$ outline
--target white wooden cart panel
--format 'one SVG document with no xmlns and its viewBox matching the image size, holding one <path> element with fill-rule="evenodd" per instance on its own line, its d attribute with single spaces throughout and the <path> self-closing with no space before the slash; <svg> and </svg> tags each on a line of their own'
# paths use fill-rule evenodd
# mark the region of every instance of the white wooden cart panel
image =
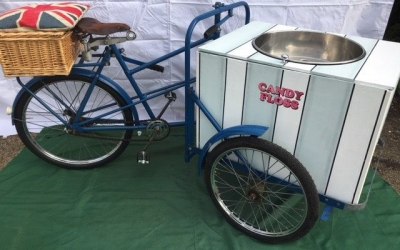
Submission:
<svg viewBox="0 0 400 250">
<path fill-rule="evenodd" d="M 400 48 L 399 44 L 358 37 L 349 37 L 364 47 L 367 55 L 360 61 L 339 65 L 315 65 L 291 63 L 284 64 L 281 60 L 269 57 L 257 52 L 251 45 L 251 41 L 262 33 L 298 29 L 294 27 L 253 22 L 215 41 L 200 47 L 198 58 L 199 67 L 197 89 L 200 98 L 222 128 L 248 124 L 268 126 L 269 130 L 260 138 L 272 141 L 281 146 L 296 156 L 308 170 L 313 178 L 319 193 L 347 203 L 358 203 L 372 157 L 400 75 Z M 197 117 L 197 146 L 201 148 L 216 131 L 204 115 L 198 112 Z"/>
</svg>

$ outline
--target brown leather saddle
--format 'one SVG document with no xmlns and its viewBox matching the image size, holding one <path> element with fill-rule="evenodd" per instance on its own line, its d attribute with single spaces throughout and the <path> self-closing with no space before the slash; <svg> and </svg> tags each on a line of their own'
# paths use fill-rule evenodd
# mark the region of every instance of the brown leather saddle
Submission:
<svg viewBox="0 0 400 250">
<path fill-rule="evenodd" d="M 75 28 L 80 32 L 85 33 L 96 35 L 109 35 L 114 33 L 126 31 L 130 30 L 130 28 L 127 24 L 121 23 L 103 23 L 94 18 L 85 17 L 80 20 L 77 24 Z"/>
</svg>

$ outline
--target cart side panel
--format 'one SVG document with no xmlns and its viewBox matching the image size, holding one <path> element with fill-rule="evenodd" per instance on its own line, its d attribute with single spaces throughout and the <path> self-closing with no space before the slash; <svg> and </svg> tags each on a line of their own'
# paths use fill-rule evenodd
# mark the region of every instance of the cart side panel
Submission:
<svg viewBox="0 0 400 250">
<path fill-rule="evenodd" d="M 395 91 L 391 91 L 387 90 L 385 96 L 385 98 L 382 104 L 381 110 L 377 122 L 370 144 L 371 145 L 367 153 L 366 160 L 365 158 L 364 164 L 361 175 L 360 175 L 355 194 L 354 193 L 353 203 L 357 204 L 359 201 L 364 185 L 372 159 L 374 152 L 382 131 L 384 125 L 384 121 L 385 121 L 393 99 Z"/>
<path fill-rule="evenodd" d="M 199 78 L 197 84 L 198 91 L 197 94 L 206 107 L 219 124 L 221 127 L 223 120 L 223 112 L 225 91 L 226 73 L 226 58 L 206 53 L 199 53 L 199 60 L 201 69 L 199 73 Z M 197 127 L 199 136 L 197 138 L 197 147 L 202 147 L 206 143 L 208 139 L 217 133 L 217 131 L 212 125 L 202 112 L 198 112 L 199 117 L 197 117 L 198 122 Z"/>
<path fill-rule="evenodd" d="M 306 95 L 305 104 L 295 155 L 303 164 L 312 176 L 319 193 L 324 194 L 339 140 L 351 94 L 354 84 L 350 82 L 340 81 L 336 79 L 328 78 L 317 76 L 312 76 L 310 81 L 308 90 Z"/>
<path fill-rule="evenodd" d="M 335 160 L 327 188 L 326 195 L 333 198 L 338 198 L 347 203 L 353 203 L 354 194 L 366 163 L 367 154 L 370 148 L 375 146 L 372 142 L 372 138 L 379 117 L 383 102 L 385 99 L 386 91 L 360 85 L 355 85 L 349 109 L 346 118 Z"/>
<path fill-rule="evenodd" d="M 278 107 L 273 134 L 273 142 L 286 149 L 290 153 L 294 154 L 303 111 L 305 95 L 309 82 L 310 76 L 311 75 L 289 70 L 285 70 L 280 85 L 280 95 L 275 94 L 273 97 L 275 102 Z M 278 88 L 274 90 L 278 93 Z M 278 105 L 282 101 L 283 105 Z"/>
<path fill-rule="evenodd" d="M 241 125 L 242 117 L 242 110 L 244 97 L 244 93 L 246 80 L 246 75 L 247 65 L 246 61 L 239 60 L 228 58 L 227 61 L 227 74 L 225 86 L 225 96 L 223 120 L 223 129 L 225 129 L 234 126 Z"/>
<path fill-rule="evenodd" d="M 261 138 L 272 142 L 272 136 L 274 128 L 277 106 L 269 103 L 264 99 L 259 88 L 259 83 L 280 83 L 282 78 L 282 69 L 254 63 L 248 63 L 247 78 L 243 111 L 243 117 L 242 124 L 250 124 L 255 125 L 268 126 L 269 128 L 265 134 Z"/>
</svg>

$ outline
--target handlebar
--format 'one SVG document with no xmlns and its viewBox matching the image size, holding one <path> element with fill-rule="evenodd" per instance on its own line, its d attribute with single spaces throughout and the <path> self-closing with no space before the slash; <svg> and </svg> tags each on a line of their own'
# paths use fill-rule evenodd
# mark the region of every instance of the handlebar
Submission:
<svg viewBox="0 0 400 250">
<path fill-rule="evenodd" d="M 186 33 L 185 40 L 185 81 L 190 83 L 190 58 L 191 40 L 194 29 L 199 22 L 214 16 L 215 20 L 214 25 L 209 28 L 205 33 L 205 38 L 210 40 L 218 38 L 220 29 L 218 28 L 227 20 L 233 16 L 233 9 L 240 7 L 244 7 L 246 15 L 245 16 L 245 24 L 248 24 L 250 20 L 250 9 L 248 4 L 244 1 L 240 1 L 232 4 L 226 5 L 219 2 L 215 3 L 214 7 L 215 9 L 200 15 L 193 19 L 188 28 Z M 227 16 L 221 19 L 221 13 L 228 12 Z"/>
</svg>

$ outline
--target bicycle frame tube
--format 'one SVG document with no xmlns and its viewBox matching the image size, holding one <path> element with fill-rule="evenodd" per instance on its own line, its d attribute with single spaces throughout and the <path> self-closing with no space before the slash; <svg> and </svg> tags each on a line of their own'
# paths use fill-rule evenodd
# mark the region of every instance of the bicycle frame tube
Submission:
<svg viewBox="0 0 400 250">
<path fill-rule="evenodd" d="M 137 60 L 133 60 L 132 58 L 125 57 L 121 57 L 125 60 L 123 61 L 134 63 L 139 65 L 141 65 L 127 72 L 130 74 L 134 74 L 157 64 L 164 61 L 169 59 L 179 54 L 183 53 L 186 49 L 186 47 L 182 47 L 154 60 L 146 63 L 141 62 Z M 188 45 L 190 49 L 198 46 L 210 40 L 211 39 L 207 39 L 203 38 L 193 42 L 192 42 Z"/>
<path fill-rule="evenodd" d="M 153 60 L 149 62 L 144 62 L 122 55 L 121 50 L 116 47 L 114 44 L 109 47 L 111 49 L 111 53 L 117 60 L 125 75 L 129 81 L 132 87 L 135 91 L 137 96 L 133 97 L 132 96 L 132 100 L 139 99 L 134 105 L 141 103 L 144 107 L 151 120 L 156 118 L 153 111 L 147 102 L 149 100 L 164 94 L 170 91 L 175 90 L 184 86 L 189 83 L 190 84 L 195 82 L 195 78 L 192 78 L 187 81 L 186 80 L 172 84 L 168 86 L 145 93 L 142 92 L 133 76 L 135 74 L 143 70 L 151 68 L 159 63 L 169 59 L 180 54 L 184 52 L 186 48 L 184 47 L 180 48 L 169 53 L 163 56 Z M 103 58 L 101 63 L 89 64 L 80 63 L 74 66 L 77 67 L 90 67 L 97 66 L 100 68 L 96 71 L 100 74 L 106 62 L 105 63 Z M 189 44 L 190 48 L 193 48 L 198 46 L 211 39 L 208 39 L 203 38 Z M 127 64 L 128 63 L 136 64 L 137 66 L 130 70 Z M 106 56 L 103 53 L 102 57 Z M 91 121 L 85 121 L 88 123 Z M 85 113 L 81 113 L 81 115 Z M 96 118 L 90 119 L 92 120 Z"/>
<path fill-rule="evenodd" d="M 189 86 L 196 81 L 195 79 L 190 77 L 190 71 L 188 76 L 187 70 L 190 69 L 190 50 L 212 39 L 218 38 L 219 34 L 214 37 L 202 38 L 196 41 L 190 41 L 194 28 L 198 22 L 213 16 L 215 17 L 215 25 L 222 25 L 226 20 L 232 16 L 232 9 L 240 6 L 244 6 L 246 11 L 246 18 L 245 23 L 249 23 L 249 9 L 246 3 L 240 2 L 228 6 L 218 5 L 216 10 L 211 11 L 199 16 L 193 20 L 186 35 L 185 46 L 153 60 L 149 62 L 144 62 L 122 55 L 121 50 L 116 47 L 116 45 L 110 45 L 111 55 L 115 57 L 137 95 L 131 99 L 136 101 L 129 106 L 133 106 L 141 103 L 145 109 L 150 119 L 155 119 L 156 117 L 153 111 L 150 107 L 147 101 L 168 92 L 184 86 Z M 142 92 L 133 76 L 135 74 L 143 70 L 148 69 L 183 52 L 185 53 L 185 80 L 166 87 L 145 93 Z M 94 121 L 94 120 L 110 114 L 119 110 L 113 110 L 99 117 L 96 117 L 77 124 L 84 125 Z M 186 117 L 190 117 L 185 119 L 185 123 L 194 119 L 194 114 L 190 115 L 186 113 Z M 101 72 L 103 63 L 97 64 L 88 64 L 88 66 L 98 66 L 100 69 L 96 72 Z M 132 69 L 128 67 L 127 63 L 138 65 Z M 228 12 L 228 14 L 225 18 L 221 19 L 221 13 Z M 85 64 L 79 64 L 75 67 L 85 67 Z M 194 108 L 185 108 L 194 112 Z M 194 106 L 193 102 L 188 106 Z M 130 107 L 122 107 L 122 109 L 128 108 Z M 80 115 L 84 115 L 84 113 L 80 113 Z"/>
<path fill-rule="evenodd" d="M 111 58 L 110 52 L 108 48 L 106 48 L 103 53 L 103 56 L 97 70 L 91 83 L 87 91 L 82 100 L 81 104 L 76 112 L 76 116 L 74 119 L 74 124 L 78 123 L 82 116 L 85 108 L 91 95 L 96 84 L 105 65 L 110 62 L 110 56 Z M 79 129 L 79 127 L 75 125 L 73 129 Z"/>
<path fill-rule="evenodd" d="M 97 119 L 99 119 L 123 109 L 129 108 L 138 104 L 142 104 L 151 120 L 156 118 L 153 111 L 150 107 L 147 101 L 163 95 L 168 92 L 184 87 L 187 84 L 184 80 L 161 88 L 144 93 L 142 92 L 133 76 L 136 73 L 148 68 L 177 55 L 183 52 L 185 48 L 181 48 L 148 63 L 146 63 L 123 56 L 120 51 L 115 45 L 110 45 L 110 53 L 115 56 L 120 66 L 123 70 L 132 87 L 136 91 L 136 96 L 130 98 L 135 101 L 131 104 L 121 108 L 110 111 L 99 116 L 88 119 L 83 122 L 79 122 L 78 118 L 84 115 L 95 110 L 90 110 L 83 112 L 77 113 L 77 122 L 76 120 L 77 127 L 90 123 Z M 100 68 L 96 71 L 96 75 L 101 73 L 105 64 L 107 63 L 107 59 L 102 58 L 101 63 L 95 64 L 94 65 Z M 128 67 L 127 62 L 138 64 L 139 66 L 131 70 Z M 202 39 L 191 45 L 197 47 L 199 43 L 204 43 L 204 39 Z M 84 110 L 87 100 L 83 100 L 81 109 Z M 114 104 L 109 104 L 108 106 L 104 106 L 97 108 L 98 110 L 112 106 Z M 85 67 L 85 64 L 79 64 L 75 67 Z M 196 80 L 193 78 L 188 81 L 193 84 Z M 91 128 L 81 128 L 82 131 L 87 131 Z M 89 89 L 87 95 L 89 97 L 91 93 L 92 89 Z M 98 78 L 98 77 L 96 76 L 93 82 L 94 85 Z M 106 52 L 103 56 L 107 56 Z M 93 64 L 89 65 L 93 67 Z M 108 129 L 106 126 L 104 129 Z"/>
<path fill-rule="evenodd" d="M 245 24 L 248 24 L 250 20 L 250 9 L 247 3 L 242 1 L 225 6 L 222 4 L 215 4 L 215 10 L 205 13 L 193 19 L 188 28 L 185 38 L 185 81 L 189 83 L 190 77 L 190 63 L 191 65 L 190 53 L 191 45 L 190 47 L 193 32 L 198 23 L 204 20 L 209 18 L 214 17 L 215 26 L 220 26 L 232 16 L 232 12 L 234 8 L 243 7 L 245 10 Z M 187 83 L 185 86 L 185 160 L 189 161 L 191 157 L 195 154 L 194 141 L 195 133 L 194 131 L 195 127 L 194 108 L 196 98 L 191 97 L 196 95 L 192 87 Z M 228 12 L 227 16 L 221 19 L 221 13 Z M 219 33 L 217 33 L 214 39 L 219 37 Z M 200 101 L 199 99 L 196 104 L 199 105 Z M 212 125 L 216 127 L 217 123 Z"/>
</svg>

